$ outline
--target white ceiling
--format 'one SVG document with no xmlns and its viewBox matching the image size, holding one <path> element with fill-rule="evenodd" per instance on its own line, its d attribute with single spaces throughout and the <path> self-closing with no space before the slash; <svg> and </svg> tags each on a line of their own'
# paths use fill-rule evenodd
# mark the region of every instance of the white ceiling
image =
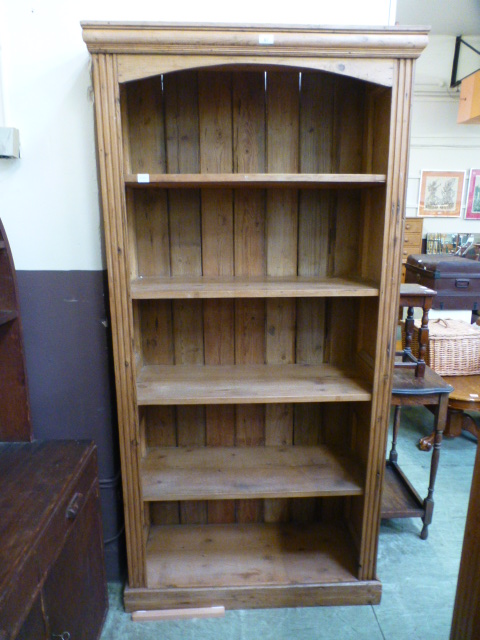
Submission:
<svg viewBox="0 0 480 640">
<path fill-rule="evenodd" d="M 403 26 L 408 25 L 431 26 L 431 35 L 480 35 L 480 0 L 397 0 L 396 22 Z"/>
</svg>

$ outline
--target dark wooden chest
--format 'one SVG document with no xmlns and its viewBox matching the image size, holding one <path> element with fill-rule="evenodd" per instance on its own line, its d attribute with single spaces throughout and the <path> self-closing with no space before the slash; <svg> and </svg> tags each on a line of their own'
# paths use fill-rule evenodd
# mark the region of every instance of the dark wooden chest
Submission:
<svg viewBox="0 0 480 640">
<path fill-rule="evenodd" d="M 61 637 L 79 640 L 94 640 L 100 636 L 107 609 L 107 597 L 98 489 L 96 447 L 91 443 L 76 441 L 52 441 L 28 443 L 0 443 L 0 640 L 40 640 Z"/>
<path fill-rule="evenodd" d="M 480 306 L 480 262 L 455 256 L 419 254 L 409 255 L 407 260 L 405 282 L 410 283 L 418 283 L 436 291 L 437 295 L 433 300 L 432 309 L 461 310 L 478 310 Z"/>
</svg>

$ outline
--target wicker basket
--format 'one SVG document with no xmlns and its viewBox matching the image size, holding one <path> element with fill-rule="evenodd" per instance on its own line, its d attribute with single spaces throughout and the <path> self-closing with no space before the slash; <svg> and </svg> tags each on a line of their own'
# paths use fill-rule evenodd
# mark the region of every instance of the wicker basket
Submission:
<svg viewBox="0 0 480 640">
<path fill-rule="evenodd" d="M 480 328 L 462 321 L 447 319 L 438 319 L 429 321 L 429 341 L 426 349 L 425 362 L 438 374 L 444 376 L 469 375 L 480 375 Z M 417 358 L 419 349 L 418 340 L 418 331 L 421 324 L 421 320 L 416 320 L 412 340 L 412 352 Z M 405 347 L 405 324 L 402 322 L 402 346 Z"/>
</svg>

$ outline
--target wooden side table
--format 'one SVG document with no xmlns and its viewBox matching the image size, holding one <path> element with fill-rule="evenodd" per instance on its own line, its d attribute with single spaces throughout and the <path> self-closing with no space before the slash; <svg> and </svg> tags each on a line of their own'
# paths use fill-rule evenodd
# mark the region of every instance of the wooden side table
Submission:
<svg viewBox="0 0 480 640">
<path fill-rule="evenodd" d="M 406 326 L 406 344 L 403 352 L 398 353 L 393 375 L 392 396 L 392 405 L 395 406 L 392 445 L 387 463 L 382 497 L 381 518 L 421 517 L 423 526 L 420 537 L 425 540 L 428 535 L 428 527 L 432 520 L 434 504 L 433 497 L 436 476 L 438 468 L 443 431 L 445 427 L 448 398 L 453 388 L 429 367 L 425 363 L 424 358 L 428 337 L 428 313 L 431 307 L 435 291 L 417 284 L 402 284 L 400 290 L 400 307 L 408 307 Z M 431 464 L 429 486 L 426 498 L 422 499 L 398 464 L 398 454 L 396 447 L 402 406 L 435 406 L 435 418 L 433 439 L 434 443 Z M 423 308 L 422 323 L 419 335 L 419 355 L 416 359 L 412 354 L 411 347 L 413 329 L 413 307 Z"/>
<path fill-rule="evenodd" d="M 395 407 L 392 446 L 387 463 L 382 499 L 381 518 L 390 518 L 420 517 L 424 523 L 420 536 L 424 540 L 428 535 L 428 526 L 432 521 L 434 504 L 433 497 L 435 483 L 439 462 L 443 431 L 445 427 L 448 397 L 453 388 L 426 365 L 423 377 L 413 375 L 411 370 L 395 369 L 393 377 L 392 403 Z M 400 424 L 401 406 L 435 406 L 434 437 L 428 492 L 426 498 L 422 500 L 398 464 L 398 454 L 396 448 L 398 431 Z"/>
<path fill-rule="evenodd" d="M 75 441 L 52 441 L 28 443 L 1 443 L 0 449 L 0 639 L 5 640 L 45 640 L 56 637 L 69 638 L 73 640 L 96 640 L 100 635 L 107 609 L 107 596 L 98 490 L 96 448 L 92 443 Z"/>
</svg>

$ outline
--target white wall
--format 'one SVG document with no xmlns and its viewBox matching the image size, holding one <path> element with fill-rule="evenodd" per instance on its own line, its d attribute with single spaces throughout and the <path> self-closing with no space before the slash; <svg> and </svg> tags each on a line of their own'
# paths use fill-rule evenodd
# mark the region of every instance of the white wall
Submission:
<svg viewBox="0 0 480 640">
<path fill-rule="evenodd" d="M 424 232 L 463 232 L 480 233 L 480 221 L 464 220 L 469 170 L 473 168 L 480 169 L 480 125 L 460 125 L 456 123 L 459 100 L 459 89 L 450 89 L 450 82 L 455 42 L 455 36 L 431 36 L 429 45 L 418 60 L 416 66 L 415 90 L 413 97 L 409 173 L 406 216 L 416 216 L 417 212 L 421 170 L 467 170 L 463 201 L 462 218 L 424 218 Z M 469 37 L 468 42 L 480 49 L 480 37 Z"/>
<path fill-rule="evenodd" d="M 19 127 L 22 159 L 18 160 L 0 160 L 0 214 L 10 240 L 17 270 L 94 270 L 103 268 L 101 230 L 95 157 L 93 107 L 88 53 L 81 37 L 80 20 L 109 20 L 272 23 L 378 25 L 394 24 L 395 0 L 348 0 L 313 3 L 309 0 L 298 0 L 294 3 L 261 2 L 248 0 L 238 3 L 213 0 L 160 3 L 156 0 L 139 0 L 129 4 L 111 0 L 0 0 L 0 19 L 1 69 L 0 76 L 5 125 Z M 458 95 L 450 97 L 444 88 L 432 91 L 430 86 L 414 98 L 410 171 L 407 215 L 415 214 L 420 169 L 479 167 L 480 126 L 455 126 Z M 437 78 L 449 81 L 453 38 L 433 42 L 419 64 L 418 81 L 429 83 Z M 461 223 L 471 229 L 477 222 L 428 220 L 425 225 L 453 225 L 456 231 Z"/>
</svg>

